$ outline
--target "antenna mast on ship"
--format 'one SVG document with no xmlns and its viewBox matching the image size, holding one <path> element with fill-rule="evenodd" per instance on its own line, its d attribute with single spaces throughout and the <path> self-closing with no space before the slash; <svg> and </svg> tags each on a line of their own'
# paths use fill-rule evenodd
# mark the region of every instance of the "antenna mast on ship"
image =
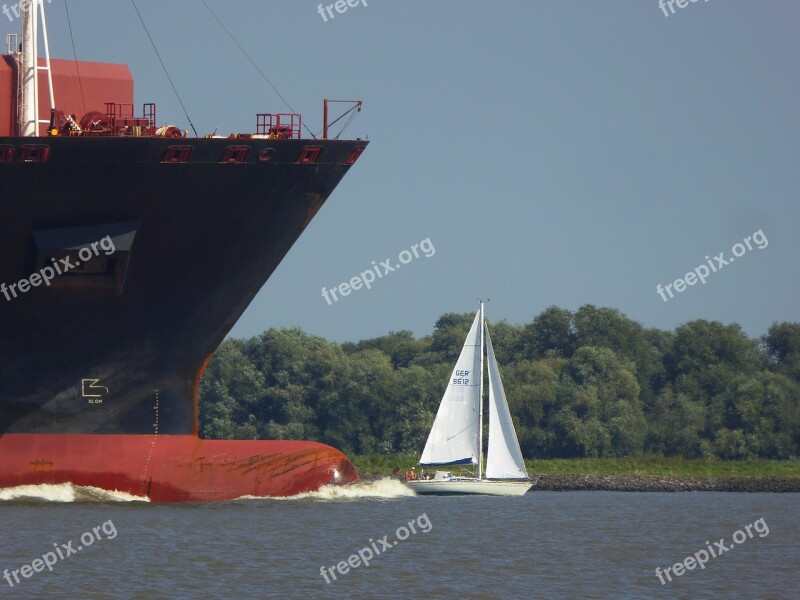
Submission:
<svg viewBox="0 0 800 600">
<path fill-rule="evenodd" d="M 49 96 L 51 112 L 55 109 L 55 105 L 45 11 L 43 0 L 34 0 L 22 9 L 22 52 L 19 60 L 20 64 L 20 79 L 18 84 L 20 92 L 18 96 L 18 123 L 19 135 L 23 137 L 35 137 L 39 135 L 39 124 L 49 124 L 50 120 L 39 120 L 39 109 L 38 70 L 47 71 L 48 77 Z M 38 16 L 36 10 L 37 5 L 40 12 L 45 53 L 45 66 L 38 66 Z"/>
</svg>

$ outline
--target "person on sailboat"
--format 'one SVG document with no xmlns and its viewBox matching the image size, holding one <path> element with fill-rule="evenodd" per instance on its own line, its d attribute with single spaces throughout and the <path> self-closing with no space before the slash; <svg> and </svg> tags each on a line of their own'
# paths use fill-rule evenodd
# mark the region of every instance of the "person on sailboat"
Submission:
<svg viewBox="0 0 800 600">
<path fill-rule="evenodd" d="M 415 468 L 412 466 L 409 473 L 407 475 L 407 480 L 409 481 L 413 481 L 417 480 L 417 475 L 415 471 Z"/>
</svg>

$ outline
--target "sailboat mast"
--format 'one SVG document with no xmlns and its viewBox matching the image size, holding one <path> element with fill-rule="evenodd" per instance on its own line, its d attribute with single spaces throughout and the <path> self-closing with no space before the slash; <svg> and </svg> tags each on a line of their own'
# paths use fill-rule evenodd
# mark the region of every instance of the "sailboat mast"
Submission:
<svg viewBox="0 0 800 600">
<path fill-rule="evenodd" d="M 479 460 L 478 465 L 478 479 L 482 478 L 483 445 L 482 441 L 483 421 L 483 410 L 484 364 L 484 303 L 480 300 L 480 371 L 479 404 L 479 414 L 478 445 L 479 451 L 478 456 Z"/>
</svg>

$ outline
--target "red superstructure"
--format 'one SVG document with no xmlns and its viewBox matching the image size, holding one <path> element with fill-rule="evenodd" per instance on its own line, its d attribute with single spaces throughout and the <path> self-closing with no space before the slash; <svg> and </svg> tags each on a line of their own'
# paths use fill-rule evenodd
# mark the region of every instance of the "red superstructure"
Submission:
<svg viewBox="0 0 800 600">
<path fill-rule="evenodd" d="M 4 137 L 16 135 L 15 100 L 16 78 L 14 69 L 10 57 L 3 55 L 0 61 L 0 137 Z"/>
<path fill-rule="evenodd" d="M 57 104 L 59 111 L 69 115 L 76 115 L 78 120 L 90 112 L 105 112 L 107 103 L 126 105 L 134 105 L 134 80 L 127 65 L 80 61 L 52 59 L 51 64 L 54 90 L 57 89 Z M 17 105 L 16 66 L 10 56 L 3 56 L 0 62 L 0 137 L 19 135 L 15 129 Z M 41 115 L 49 116 L 51 111 L 47 94 L 41 93 L 39 99 L 39 111 Z M 46 90 L 48 86 L 46 72 L 39 71 L 39 89 Z M 46 135 L 47 125 L 40 125 L 40 135 Z M 44 66 L 44 60 L 39 60 L 40 66 Z"/>
</svg>

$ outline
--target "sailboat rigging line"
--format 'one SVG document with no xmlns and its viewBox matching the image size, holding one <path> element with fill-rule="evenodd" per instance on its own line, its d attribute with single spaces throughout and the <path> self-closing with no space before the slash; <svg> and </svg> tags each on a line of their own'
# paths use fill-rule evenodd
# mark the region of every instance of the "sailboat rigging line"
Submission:
<svg viewBox="0 0 800 600">
<path fill-rule="evenodd" d="M 447 442 L 459 436 L 466 431 L 473 425 L 471 424 L 468 425 L 463 429 L 446 438 Z"/>
<path fill-rule="evenodd" d="M 80 73 L 80 67 L 77 55 L 75 43 L 68 4 L 69 0 L 65 0 L 65 6 L 68 25 L 72 45 L 73 53 L 81 96 L 83 111 L 84 115 L 87 112 L 81 74 Z"/>
<path fill-rule="evenodd" d="M 148 29 L 136 4 L 135 0 L 130 0 L 148 37 L 161 65 L 177 98 L 192 129 L 196 137 L 199 137 L 186 108 L 171 77 Z"/>
<path fill-rule="evenodd" d="M 202 3 L 212 16 L 226 33 L 264 80 L 287 107 L 291 113 L 298 113 L 281 94 L 258 65 L 216 14 L 207 3 L 206 0 L 201 0 Z M 313 139 L 317 139 L 317 136 L 312 133 L 305 123 L 302 125 Z"/>
</svg>

